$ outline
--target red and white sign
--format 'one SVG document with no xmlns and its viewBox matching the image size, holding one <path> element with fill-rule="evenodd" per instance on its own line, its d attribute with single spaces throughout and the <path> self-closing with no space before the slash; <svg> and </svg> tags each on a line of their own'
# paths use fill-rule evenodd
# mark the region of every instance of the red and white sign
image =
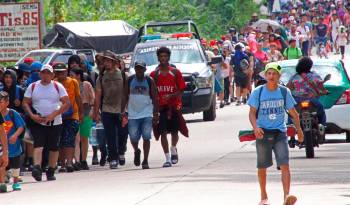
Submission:
<svg viewBox="0 0 350 205">
<path fill-rule="evenodd" d="M 29 51 L 40 48 L 41 37 L 40 32 L 40 11 L 39 2 L 33 3 L 27 3 L 5 4 L 0 4 L 0 62 L 9 61 L 16 61 Z"/>
</svg>

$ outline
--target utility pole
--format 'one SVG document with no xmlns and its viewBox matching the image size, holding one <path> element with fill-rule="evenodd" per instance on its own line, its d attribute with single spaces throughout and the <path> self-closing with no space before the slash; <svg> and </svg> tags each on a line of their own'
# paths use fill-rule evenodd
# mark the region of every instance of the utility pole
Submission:
<svg viewBox="0 0 350 205">
<path fill-rule="evenodd" d="M 39 2 L 40 6 L 39 4 L 40 8 L 40 25 L 41 23 L 40 28 L 42 29 L 40 29 L 42 40 L 43 38 L 46 34 L 46 24 L 44 12 L 44 0 L 40 0 Z M 44 41 L 40 42 L 41 44 L 42 47 L 43 42 Z"/>
</svg>

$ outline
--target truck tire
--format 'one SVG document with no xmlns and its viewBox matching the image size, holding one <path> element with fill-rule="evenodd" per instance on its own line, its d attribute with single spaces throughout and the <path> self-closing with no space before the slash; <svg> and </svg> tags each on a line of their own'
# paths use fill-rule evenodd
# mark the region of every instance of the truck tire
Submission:
<svg viewBox="0 0 350 205">
<path fill-rule="evenodd" d="M 346 131 L 346 142 L 350 142 L 350 131 Z"/>
<path fill-rule="evenodd" d="M 204 111 L 203 114 L 203 120 L 206 121 L 215 121 L 216 117 L 216 98 L 217 97 L 213 96 L 213 99 L 210 107 L 209 110 Z"/>
<path fill-rule="evenodd" d="M 308 131 L 310 132 L 304 132 L 305 149 L 306 153 L 306 158 L 314 158 L 314 140 L 312 134 L 312 132 Z"/>
</svg>

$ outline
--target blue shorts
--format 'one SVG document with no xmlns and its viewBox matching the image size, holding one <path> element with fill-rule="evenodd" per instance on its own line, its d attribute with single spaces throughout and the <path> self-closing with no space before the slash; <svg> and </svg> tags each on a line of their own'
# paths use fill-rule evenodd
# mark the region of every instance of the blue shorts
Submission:
<svg viewBox="0 0 350 205">
<path fill-rule="evenodd" d="M 152 129 L 153 128 L 152 119 L 151 117 L 147 117 L 149 118 L 133 119 L 129 119 L 128 124 L 129 134 L 131 142 L 138 142 L 141 138 L 142 135 L 143 140 L 149 140 L 151 139 Z"/>
<path fill-rule="evenodd" d="M 60 142 L 60 148 L 75 148 L 75 140 L 77 133 L 78 135 L 79 127 L 79 121 L 70 119 L 66 120 L 63 120 L 62 128 L 62 132 Z"/>
<path fill-rule="evenodd" d="M 275 137 L 267 136 L 265 135 L 263 139 L 257 139 L 256 141 L 257 159 L 257 167 L 258 169 L 267 168 L 273 165 L 272 155 L 272 151 L 274 152 L 277 164 L 278 167 L 282 165 L 289 165 L 289 156 L 288 139 L 285 132 L 279 132 L 281 133 L 277 133 Z"/>
</svg>

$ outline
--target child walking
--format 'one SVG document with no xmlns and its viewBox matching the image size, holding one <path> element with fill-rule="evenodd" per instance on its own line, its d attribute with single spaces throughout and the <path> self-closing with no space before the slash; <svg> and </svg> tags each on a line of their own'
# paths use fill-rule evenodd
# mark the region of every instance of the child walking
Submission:
<svg viewBox="0 0 350 205">
<path fill-rule="evenodd" d="M 9 96 L 7 92 L 1 91 L 0 94 L 0 110 L 1 114 L 4 119 L 4 123 L 3 124 L 5 132 L 7 136 L 8 151 L 9 161 L 8 165 L 6 169 L 12 171 L 13 182 L 12 189 L 15 191 L 21 190 L 21 186 L 19 182 L 19 178 L 21 163 L 21 159 L 20 159 L 22 151 L 21 138 L 20 136 L 23 134 L 25 127 L 24 121 L 20 115 L 14 110 L 8 108 L 9 104 Z"/>
</svg>

